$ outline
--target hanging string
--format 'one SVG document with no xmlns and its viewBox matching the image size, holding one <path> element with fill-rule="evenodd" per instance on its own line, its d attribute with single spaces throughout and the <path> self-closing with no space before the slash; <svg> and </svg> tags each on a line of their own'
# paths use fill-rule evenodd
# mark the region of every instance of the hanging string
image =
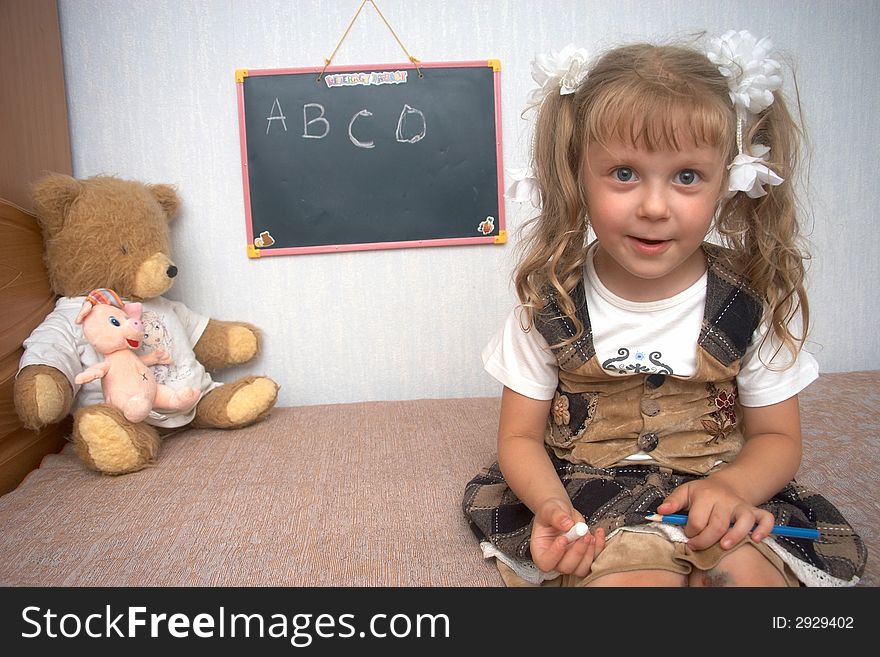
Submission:
<svg viewBox="0 0 880 657">
<path fill-rule="evenodd" d="M 315 82 L 320 82 L 326 70 L 330 65 L 342 43 L 348 35 L 364 6 L 368 1 L 372 5 L 379 15 L 407 56 L 410 62 L 412 62 L 416 69 L 420 78 L 424 77 L 419 64 L 420 60 L 411 55 L 377 6 L 374 0 L 362 0 L 360 6 L 331 54 L 329 58 L 325 59 L 325 64 L 321 71 L 317 77 Z"/>
</svg>

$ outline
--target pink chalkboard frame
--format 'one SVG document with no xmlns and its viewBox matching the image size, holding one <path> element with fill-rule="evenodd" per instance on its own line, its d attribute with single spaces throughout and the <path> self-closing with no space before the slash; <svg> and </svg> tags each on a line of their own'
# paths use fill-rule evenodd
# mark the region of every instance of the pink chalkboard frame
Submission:
<svg viewBox="0 0 880 657">
<path fill-rule="evenodd" d="M 497 235 L 406 241 L 395 241 L 277 248 L 256 246 L 251 208 L 244 96 L 244 77 L 262 75 L 277 75 L 295 73 L 322 73 L 322 67 L 303 67 L 260 69 L 237 69 L 236 80 L 242 177 L 247 239 L 247 255 L 251 258 L 275 256 L 388 249 L 485 244 L 504 244 L 507 240 L 504 200 L 504 176 L 501 121 L 500 62 L 496 58 L 487 60 L 436 62 L 418 62 L 418 69 L 449 67 L 489 67 L 493 69 L 495 104 L 495 119 L 496 133 L 495 137 L 497 166 L 498 220 L 499 231 Z M 418 70 L 413 62 L 370 65 L 352 65 L 330 66 L 323 70 L 324 74 L 366 71 L 378 69 L 395 69 Z"/>
</svg>

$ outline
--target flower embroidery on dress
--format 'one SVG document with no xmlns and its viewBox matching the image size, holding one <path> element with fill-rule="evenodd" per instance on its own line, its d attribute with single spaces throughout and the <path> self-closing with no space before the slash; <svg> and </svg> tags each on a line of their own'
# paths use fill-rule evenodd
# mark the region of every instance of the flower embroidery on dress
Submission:
<svg viewBox="0 0 880 657">
<path fill-rule="evenodd" d="M 569 401 L 568 397 L 557 392 L 553 401 L 552 408 L 552 414 L 554 422 L 558 425 L 568 425 L 570 422 Z"/>
<path fill-rule="evenodd" d="M 702 419 L 702 426 L 710 436 L 705 443 L 716 443 L 726 439 L 737 424 L 737 419 L 735 410 L 736 398 L 736 388 L 724 389 L 718 388 L 709 382 L 706 387 L 709 394 L 708 405 L 717 409 L 710 414 L 710 419 Z"/>
<path fill-rule="evenodd" d="M 594 392 L 566 392 L 558 389 L 552 401 L 547 423 L 549 430 L 547 436 L 548 443 L 556 447 L 565 448 L 570 446 L 582 436 L 596 415 L 599 394 Z"/>
</svg>

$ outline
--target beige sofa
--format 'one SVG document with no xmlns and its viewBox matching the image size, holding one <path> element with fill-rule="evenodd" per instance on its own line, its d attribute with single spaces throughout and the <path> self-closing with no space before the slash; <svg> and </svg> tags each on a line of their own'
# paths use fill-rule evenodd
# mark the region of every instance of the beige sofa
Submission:
<svg viewBox="0 0 880 657">
<path fill-rule="evenodd" d="M 239 431 L 189 430 L 168 438 L 154 467 L 121 477 L 103 476 L 85 469 L 69 446 L 48 455 L 18 486 L 0 498 L 0 586 L 502 586 L 494 565 L 484 560 L 459 508 L 465 482 L 493 458 L 500 399 L 477 398 L 361 403 L 276 409 L 265 422 Z M 880 371 L 822 375 L 801 397 L 806 452 L 799 479 L 830 498 L 864 537 L 870 555 L 861 585 L 880 585 L 880 572 L 873 561 L 880 544 L 876 521 L 880 513 L 876 484 L 880 463 Z M 16 426 L 11 400 L 12 353 L 5 355 L 0 405 L 0 483 L 22 468 L 21 456 L 51 443 Z M 39 312 L 16 312 L 14 281 L 0 291 L 0 304 L 17 319 L 0 329 L 6 345 L 28 328 L 21 323 Z M 7 207 L 0 219 L 7 228 L 14 213 L 20 231 L 27 215 Z"/>
</svg>

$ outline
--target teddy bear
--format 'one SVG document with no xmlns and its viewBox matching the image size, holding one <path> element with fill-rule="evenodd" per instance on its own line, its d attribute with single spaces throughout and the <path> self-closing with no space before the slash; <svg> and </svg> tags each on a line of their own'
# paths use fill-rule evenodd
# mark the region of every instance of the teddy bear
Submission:
<svg viewBox="0 0 880 657">
<path fill-rule="evenodd" d="M 248 322 L 216 320 L 195 312 L 182 302 L 164 298 L 180 271 L 172 259 L 170 225 L 182 204 L 174 185 L 152 184 L 105 175 L 81 179 L 51 172 L 33 186 L 34 209 L 44 237 L 46 263 L 52 290 L 60 296 L 54 309 L 26 340 L 14 386 L 14 404 L 25 427 L 35 430 L 60 421 L 73 411 L 72 443 L 78 456 L 89 467 L 101 473 L 117 475 L 138 471 L 157 459 L 163 436 L 185 427 L 236 429 L 264 419 L 276 403 L 279 386 L 269 377 L 249 375 L 224 383 L 212 379 L 210 372 L 251 361 L 261 349 L 260 331 Z M 152 365 L 163 385 L 175 390 L 196 389 L 198 401 L 187 409 L 153 409 L 143 420 L 131 421 L 119 408 L 105 402 L 100 379 L 76 382 L 78 376 L 101 364 L 103 359 L 87 338 L 77 319 L 90 292 L 111 289 L 120 297 L 140 304 L 144 335 L 136 355 Z"/>
</svg>

